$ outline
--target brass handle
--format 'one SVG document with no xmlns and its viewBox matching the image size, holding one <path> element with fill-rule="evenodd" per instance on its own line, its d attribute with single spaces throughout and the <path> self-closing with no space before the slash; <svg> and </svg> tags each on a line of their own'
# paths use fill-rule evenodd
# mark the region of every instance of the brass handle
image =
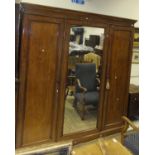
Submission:
<svg viewBox="0 0 155 155">
<path fill-rule="evenodd" d="M 110 83 L 109 78 L 106 83 L 106 89 L 109 90 L 110 90 Z"/>
<path fill-rule="evenodd" d="M 45 49 L 41 49 L 41 52 L 44 53 L 45 51 Z"/>
</svg>

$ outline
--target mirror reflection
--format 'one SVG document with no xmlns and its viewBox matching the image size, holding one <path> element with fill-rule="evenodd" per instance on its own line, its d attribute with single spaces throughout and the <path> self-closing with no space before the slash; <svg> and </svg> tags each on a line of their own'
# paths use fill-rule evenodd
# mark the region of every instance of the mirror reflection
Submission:
<svg viewBox="0 0 155 155">
<path fill-rule="evenodd" d="M 68 53 L 69 51 L 68 62 L 68 68 L 67 79 L 65 99 L 65 107 L 64 122 L 64 126 L 63 133 L 65 134 L 87 130 L 95 129 L 97 122 L 97 115 L 99 100 L 99 96 L 101 68 L 101 60 L 103 48 L 104 32 L 104 28 L 88 27 L 83 26 L 79 27 L 75 26 L 70 29 L 70 39 Z"/>
</svg>

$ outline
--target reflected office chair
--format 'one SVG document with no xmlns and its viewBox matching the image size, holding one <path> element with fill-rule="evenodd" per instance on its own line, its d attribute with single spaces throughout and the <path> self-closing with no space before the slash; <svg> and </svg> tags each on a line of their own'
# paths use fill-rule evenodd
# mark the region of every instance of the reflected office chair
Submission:
<svg viewBox="0 0 155 155">
<path fill-rule="evenodd" d="M 84 120 L 86 111 L 86 107 L 91 105 L 93 105 L 96 109 L 99 102 L 99 91 L 98 93 L 100 81 L 96 77 L 96 65 L 93 63 L 79 63 L 77 64 L 76 65 L 75 74 L 76 78 L 76 82 L 75 95 L 74 105 L 73 105 L 77 110 L 79 113 L 82 120 Z M 79 107 L 77 105 L 78 102 Z M 79 108 L 80 106 L 82 108 Z"/>
<path fill-rule="evenodd" d="M 133 154 L 134 155 L 139 155 L 139 128 L 134 125 L 127 117 L 123 116 L 122 118 L 125 123 L 124 128 L 122 128 L 121 136 L 121 140 L 122 144 L 128 148 Z M 133 129 L 129 130 L 128 131 L 129 126 Z"/>
</svg>

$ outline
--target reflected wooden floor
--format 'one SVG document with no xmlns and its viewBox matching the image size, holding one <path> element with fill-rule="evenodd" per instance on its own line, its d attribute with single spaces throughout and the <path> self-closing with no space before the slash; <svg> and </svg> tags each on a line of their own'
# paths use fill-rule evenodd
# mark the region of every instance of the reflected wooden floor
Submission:
<svg viewBox="0 0 155 155">
<path fill-rule="evenodd" d="M 76 132 L 80 131 L 93 129 L 96 128 L 97 118 L 97 111 L 95 110 L 87 111 L 86 115 L 85 120 L 81 120 L 81 119 L 79 115 L 75 109 L 72 105 L 74 100 L 74 96 L 72 96 L 68 95 L 66 98 L 65 106 L 65 110 L 64 125 L 64 134 Z"/>
</svg>

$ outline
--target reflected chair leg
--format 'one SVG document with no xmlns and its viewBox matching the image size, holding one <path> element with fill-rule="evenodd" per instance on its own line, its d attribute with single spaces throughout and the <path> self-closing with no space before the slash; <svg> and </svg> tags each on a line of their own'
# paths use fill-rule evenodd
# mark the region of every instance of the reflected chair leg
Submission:
<svg viewBox="0 0 155 155">
<path fill-rule="evenodd" d="M 77 99 L 75 98 L 74 97 L 73 106 L 76 110 L 77 108 Z"/>
<path fill-rule="evenodd" d="M 85 112 L 85 105 L 86 104 L 82 103 L 82 110 L 81 119 L 84 120 Z"/>
</svg>

